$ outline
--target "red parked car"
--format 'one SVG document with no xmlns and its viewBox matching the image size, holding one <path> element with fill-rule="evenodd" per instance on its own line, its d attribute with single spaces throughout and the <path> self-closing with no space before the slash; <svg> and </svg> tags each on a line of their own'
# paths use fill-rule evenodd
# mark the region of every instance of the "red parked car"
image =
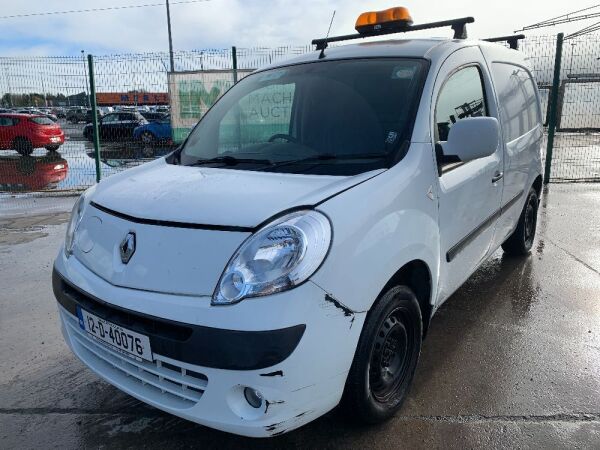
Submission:
<svg viewBox="0 0 600 450">
<path fill-rule="evenodd" d="M 43 147 L 51 151 L 57 150 L 64 142 L 64 134 L 59 124 L 42 115 L 29 114 L 4 113 L 0 115 L 0 149 L 13 149 L 22 155 L 28 155 L 32 153 L 34 149 Z"/>
</svg>

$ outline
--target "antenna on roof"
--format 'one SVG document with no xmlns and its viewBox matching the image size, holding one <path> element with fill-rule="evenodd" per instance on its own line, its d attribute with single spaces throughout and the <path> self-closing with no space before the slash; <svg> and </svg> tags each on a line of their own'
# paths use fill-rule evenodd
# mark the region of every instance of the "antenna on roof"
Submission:
<svg viewBox="0 0 600 450">
<path fill-rule="evenodd" d="M 325 39 L 327 39 L 329 36 L 334 19 L 336 12 L 336 10 L 334 10 L 332 15 Z M 322 48 L 319 57 L 319 59 L 323 58 L 325 56 L 324 53 L 325 48 Z"/>
<path fill-rule="evenodd" d="M 326 37 L 327 39 L 329 36 L 330 32 L 334 19 L 336 12 L 336 10 L 333 11 L 333 12 L 329 26 Z"/>
</svg>

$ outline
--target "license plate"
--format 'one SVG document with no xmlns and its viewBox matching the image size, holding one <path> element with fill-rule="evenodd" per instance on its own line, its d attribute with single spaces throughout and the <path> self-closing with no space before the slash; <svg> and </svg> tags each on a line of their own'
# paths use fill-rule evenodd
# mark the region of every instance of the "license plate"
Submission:
<svg viewBox="0 0 600 450">
<path fill-rule="evenodd" d="M 52 142 L 59 142 L 60 140 L 60 138 L 58 137 L 51 137 L 50 140 Z"/>
<path fill-rule="evenodd" d="M 138 359 L 143 359 L 149 361 L 153 361 L 149 338 L 141 334 L 127 329 L 105 320 L 78 307 L 77 309 L 80 328 L 85 331 L 97 340 L 99 340 L 120 352 Z"/>
</svg>

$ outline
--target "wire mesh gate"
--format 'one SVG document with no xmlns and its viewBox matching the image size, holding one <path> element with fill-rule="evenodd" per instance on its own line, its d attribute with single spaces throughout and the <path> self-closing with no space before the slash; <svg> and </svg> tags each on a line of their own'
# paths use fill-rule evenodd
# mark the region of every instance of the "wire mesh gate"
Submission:
<svg viewBox="0 0 600 450">
<path fill-rule="evenodd" d="M 77 192 L 95 183 L 97 167 L 104 177 L 166 154 L 174 148 L 169 139 L 159 139 L 147 145 L 139 139 L 128 139 L 116 142 L 100 137 L 99 159 L 95 160 L 94 148 L 85 124 L 90 121 L 90 81 L 87 57 L 76 57 L 0 58 L 0 112 L 36 112 L 54 116 L 65 134 L 65 143 L 56 151 L 50 151 L 43 147 L 37 148 L 29 155 L 21 156 L 9 145 L 0 150 L 0 195 L 22 195 Z M 600 181 L 600 40 L 598 35 L 589 34 L 565 41 L 560 52 L 561 65 L 558 74 L 556 96 L 554 92 L 557 36 L 532 36 L 522 41 L 520 50 L 528 56 L 540 90 L 545 126 L 555 124 L 555 129 L 549 182 Z M 122 111 L 136 111 L 150 118 L 169 110 L 169 53 L 147 53 L 98 56 L 93 59 L 97 109 L 100 116 Z M 211 72 L 254 69 L 314 50 L 311 46 L 286 46 L 274 48 L 245 48 L 174 52 L 175 72 Z M 552 97 L 556 99 L 554 116 L 550 115 Z M 208 89 L 204 94 L 210 97 L 212 93 Z"/>
<path fill-rule="evenodd" d="M 552 169 L 550 179 L 554 181 L 600 181 L 600 42 L 597 35 L 585 35 L 563 41 L 562 60 L 558 85 L 556 112 L 556 128 L 557 132 L 553 148 Z"/>
</svg>

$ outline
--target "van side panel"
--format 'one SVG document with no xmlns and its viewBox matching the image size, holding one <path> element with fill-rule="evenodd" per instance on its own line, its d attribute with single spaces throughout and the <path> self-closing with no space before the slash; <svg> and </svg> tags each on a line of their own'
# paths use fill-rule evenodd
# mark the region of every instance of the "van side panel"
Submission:
<svg viewBox="0 0 600 450">
<path fill-rule="evenodd" d="M 435 189 L 437 174 L 431 151 L 431 144 L 412 143 L 405 158 L 389 170 L 329 200 L 317 208 L 332 218 L 334 226 L 332 247 L 324 264 L 311 279 L 339 302 L 355 311 L 368 311 L 386 284 L 403 265 L 413 260 L 421 260 L 428 265 L 432 281 L 432 292 L 436 292 L 439 266 L 439 240 L 437 195 Z"/>
<path fill-rule="evenodd" d="M 520 215 L 526 196 L 535 178 L 541 172 L 541 157 L 540 152 L 543 129 L 541 121 L 541 110 L 536 86 L 529 71 L 523 66 L 507 62 L 491 62 L 490 67 L 491 71 L 499 106 L 502 134 L 505 152 L 504 177 L 504 186 L 502 200 L 502 206 L 509 205 L 498 222 L 493 244 L 491 249 L 495 250 L 513 231 Z"/>
</svg>

